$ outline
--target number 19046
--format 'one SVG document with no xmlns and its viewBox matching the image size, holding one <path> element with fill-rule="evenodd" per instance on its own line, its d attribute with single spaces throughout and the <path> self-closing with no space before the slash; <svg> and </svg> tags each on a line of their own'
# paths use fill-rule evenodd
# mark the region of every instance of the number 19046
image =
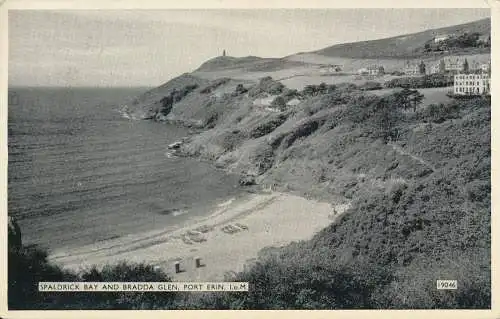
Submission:
<svg viewBox="0 0 500 319">
<path fill-rule="evenodd" d="M 437 280 L 437 289 L 440 290 L 453 290 L 457 289 L 457 280 Z"/>
</svg>

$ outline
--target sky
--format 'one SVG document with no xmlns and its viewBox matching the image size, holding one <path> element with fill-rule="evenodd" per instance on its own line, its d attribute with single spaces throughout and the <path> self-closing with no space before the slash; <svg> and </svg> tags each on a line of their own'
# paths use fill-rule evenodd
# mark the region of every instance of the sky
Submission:
<svg viewBox="0 0 500 319">
<path fill-rule="evenodd" d="M 489 17 L 491 12 L 486 9 L 265 9 L 256 10 L 213 9 L 209 10 L 31 10 L 9 10 L 9 86 L 76 86 L 99 87 L 157 86 L 180 74 L 192 71 L 209 59 L 221 55 L 224 48 L 229 56 L 241 56 L 282 57 L 296 53 L 316 50 L 339 43 L 376 39 L 469 22 Z"/>
</svg>

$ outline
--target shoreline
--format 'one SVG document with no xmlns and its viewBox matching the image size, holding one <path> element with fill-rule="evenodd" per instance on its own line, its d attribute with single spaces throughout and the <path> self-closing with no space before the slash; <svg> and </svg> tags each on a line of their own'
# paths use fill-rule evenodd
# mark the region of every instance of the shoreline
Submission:
<svg viewBox="0 0 500 319">
<path fill-rule="evenodd" d="M 99 268 L 107 264 L 115 264 L 121 261 L 150 264 L 165 271 L 175 281 L 216 281 L 223 280 L 225 273 L 242 271 L 248 262 L 255 259 L 262 248 L 283 246 L 291 242 L 309 239 L 328 225 L 348 207 L 344 205 L 334 205 L 284 193 L 262 191 L 243 197 L 231 199 L 217 205 L 208 216 L 194 218 L 173 230 L 160 230 L 138 233 L 102 241 L 68 250 L 63 248 L 52 251 L 48 257 L 49 261 L 68 269 L 78 271 L 95 265 Z M 180 262 L 181 273 L 174 273 L 174 262 Z M 195 258 L 201 258 L 202 267 L 195 267 Z"/>
</svg>

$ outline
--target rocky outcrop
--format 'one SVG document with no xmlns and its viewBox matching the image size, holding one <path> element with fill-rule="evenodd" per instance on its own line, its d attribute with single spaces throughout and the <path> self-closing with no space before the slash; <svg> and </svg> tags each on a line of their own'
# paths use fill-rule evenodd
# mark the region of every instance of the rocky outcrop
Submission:
<svg viewBox="0 0 500 319">
<path fill-rule="evenodd" d="M 9 249 L 20 249 L 22 246 L 22 237 L 20 228 L 17 222 L 13 217 L 9 216 L 8 219 L 8 245 Z"/>
</svg>

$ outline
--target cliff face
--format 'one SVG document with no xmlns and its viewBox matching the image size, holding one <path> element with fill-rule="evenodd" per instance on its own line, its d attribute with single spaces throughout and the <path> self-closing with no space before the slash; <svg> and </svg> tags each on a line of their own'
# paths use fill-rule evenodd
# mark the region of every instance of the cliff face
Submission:
<svg viewBox="0 0 500 319">
<path fill-rule="evenodd" d="M 20 228 L 18 224 L 14 218 L 10 216 L 8 218 L 8 245 L 9 249 L 11 248 L 16 249 L 20 249 L 22 246 L 22 237 Z"/>
</svg>

